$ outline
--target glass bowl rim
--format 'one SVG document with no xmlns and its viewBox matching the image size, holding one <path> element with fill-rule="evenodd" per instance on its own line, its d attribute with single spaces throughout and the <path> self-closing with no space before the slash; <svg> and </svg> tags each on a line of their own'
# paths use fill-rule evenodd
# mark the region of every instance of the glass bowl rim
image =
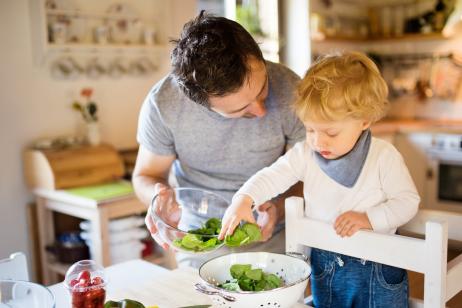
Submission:
<svg viewBox="0 0 462 308">
<path fill-rule="evenodd" d="M 168 228 L 172 229 L 172 231 L 179 232 L 187 234 L 194 234 L 187 231 L 179 229 L 171 225 L 164 221 L 161 217 L 156 214 L 153 208 L 154 201 L 155 201 L 158 195 L 157 193 L 152 199 L 151 201 L 150 208 L 151 216 L 164 225 Z M 199 188 L 187 187 L 172 187 L 172 190 L 177 191 L 198 191 L 207 193 L 217 197 L 219 199 L 220 199 L 225 202 L 229 206 L 230 204 L 225 198 L 211 191 Z M 199 235 L 208 238 L 218 238 L 218 235 Z"/>
</svg>

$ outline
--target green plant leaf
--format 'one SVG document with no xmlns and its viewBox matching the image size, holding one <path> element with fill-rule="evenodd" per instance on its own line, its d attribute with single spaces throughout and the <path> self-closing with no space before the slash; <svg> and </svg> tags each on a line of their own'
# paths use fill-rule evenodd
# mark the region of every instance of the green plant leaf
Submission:
<svg viewBox="0 0 462 308">
<path fill-rule="evenodd" d="M 225 238 L 225 245 L 232 247 L 236 247 L 246 245 L 261 239 L 261 233 L 260 229 L 257 224 L 246 223 L 242 226 L 237 227 L 232 235 L 227 235 Z"/>
<path fill-rule="evenodd" d="M 258 241 L 260 240 L 262 236 L 261 231 L 258 225 L 250 223 L 246 223 L 242 226 L 242 230 L 249 236 L 250 240 L 250 242 Z"/>
<path fill-rule="evenodd" d="M 242 277 L 245 273 L 247 271 L 251 269 L 251 265 L 249 264 L 235 264 L 230 267 L 230 272 L 231 276 L 235 279 L 238 279 Z"/>
<path fill-rule="evenodd" d="M 83 111 L 83 107 L 82 106 L 79 102 L 75 101 L 72 104 L 72 108 L 75 110 L 79 111 Z"/>
<path fill-rule="evenodd" d="M 270 289 L 276 288 L 281 286 L 282 284 L 282 279 L 277 276 L 273 274 L 263 274 L 263 278 L 269 286 Z"/>
<path fill-rule="evenodd" d="M 245 271 L 245 276 L 253 280 L 261 280 L 262 278 L 262 270 L 260 269 L 250 269 Z"/>
<path fill-rule="evenodd" d="M 211 250 L 223 243 L 223 241 L 218 240 L 217 236 L 220 232 L 222 224 L 220 219 L 216 218 L 208 219 L 201 228 L 190 230 L 187 232 L 190 234 L 180 239 L 176 239 L 173 243 L 176 247 L 193 251 L 198 251 Z M 224 243 L 230 247 L 236 247 L 248 244 L 261 239 L 261 232 L 259 227 L 255 224 L 245 223 L 244 225 L 237 228 L 232 235 L 225 236 Z"/>
<path fill-rule="evenodd" d="M 192 234 L 188 234 L 184 236 L 181 242 L 181 245 L 189 249 L 195 249 L 201 247 L 201 246 L 203 243 L 198 235 Z"/>
<path fill-rule="evenodd" d="M 271 273 L 266 273 L 262 271 L 264 270 L 258 268 L 252 269 L 250 264 L 233 264 L 230 268 L 230 273 L 233 279 L 229 280 L 222 284 L 217 285 L 220 287 L 228 290 L 237 291 L 243 290 L 244 291 L 257 291 L 270 290 L 282 286 L 282 279 L 276 275 Z"/>
<path fill-rule="evenodd" d="M 239 286 L 238 281 L 237 279 L 230 279 L 232 280 L 228 280 L 224 283 L 219 286 L 227 290 L 234 291 L 241 291 L 241 290 Z"/>
<path fill-rule="evenodd" d="M 200 228 L 187 231 L 190 233 L 186 235 L 181 239 L 176 239 L 173 241 L 173 245 L 179 248 L 187 250 L 199 252 L 202 251 L 213 250 L 217 246 L 221 245 L 223 241 L 218 240 L 217 235 L 219 234 L 221 226 L 221 220 L 215 218 L 211 218 Z"/>
</svg>

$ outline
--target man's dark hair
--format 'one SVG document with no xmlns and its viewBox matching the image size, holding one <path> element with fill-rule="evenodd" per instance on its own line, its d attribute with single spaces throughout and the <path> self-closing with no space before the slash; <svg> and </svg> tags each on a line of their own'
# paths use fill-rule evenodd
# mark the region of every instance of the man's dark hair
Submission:
<svg viewBox="0 0 462 308">
<path fill-rule="evenodd" d="M 258 60 L 264 61 L 262 53 L 258 45 L 249 33 L 238 23 L 228 19 L 207 14 L 203 10 L 197 17 L 185 25 L 179 39 L 171 41 L 176 44 L 171 55 L 172 71 L 182 91 L 194 102 L 210 108 L 208 96 L 223 96 L 237 91 L 243 84 L 249 72 L 248 61 L 249 57 L 254 57 Z"/>
</svg>

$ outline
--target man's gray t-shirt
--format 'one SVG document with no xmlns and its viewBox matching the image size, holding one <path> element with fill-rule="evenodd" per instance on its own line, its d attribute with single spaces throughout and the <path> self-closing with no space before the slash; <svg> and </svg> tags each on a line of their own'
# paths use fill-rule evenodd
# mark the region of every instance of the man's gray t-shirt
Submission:
<svg viewBox="0 0 462 308">
<path fill-rule="evenodd" d="M 138 142 L 148 150 L 157 155 L 174 155 L 178 158 L 174 161 L 173 172 L 180 187 L 196 187 L 218 193 L 230 201 L 233 195 L 253 174 L 277 160 L 285 151 L 285 146 L 291 146 L 305 138 L 305 130 L 302 124 L 296 117 L 290 106 L 294 98 L 296 87 L 300 77 L 280 64 L 267 62 L 269 85 L 269 94 L 265 102 L 267 113 L 264 117 L 246 118 L 226 118 L 188 99 L 179 88 L 173 76 L 169 75 L 155 85 L 146 98 L 140 113 L 137 137 Z"/>
</svg>

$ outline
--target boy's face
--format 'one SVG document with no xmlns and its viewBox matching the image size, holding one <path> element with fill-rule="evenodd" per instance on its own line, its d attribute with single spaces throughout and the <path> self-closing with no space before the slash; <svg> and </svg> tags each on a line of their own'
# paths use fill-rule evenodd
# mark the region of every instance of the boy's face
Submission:
<svg viewBox="0 0 462 308">
<path fill-rule="evenodd" d="M 304 122 L 306 130 L 306 138 L 311 148 L 327 159 L 336 159 L 350 152 L 356 143 L 362 132 L 370 126 L 370 121 L 347 118 L 339 121 L 315 121 L 309 120 Z"/>
</svg>

